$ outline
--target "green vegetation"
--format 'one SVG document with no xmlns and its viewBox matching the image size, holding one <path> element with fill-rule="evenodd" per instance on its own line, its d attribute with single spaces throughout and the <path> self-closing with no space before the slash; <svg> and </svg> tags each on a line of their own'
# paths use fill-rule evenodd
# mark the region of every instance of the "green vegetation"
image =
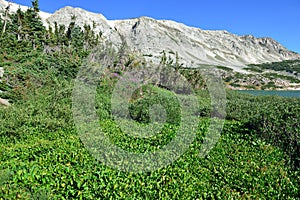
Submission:
<svg viewBox="0 0 300 200">
<path fill-rule="evenodd" d="M 260 69 L 265 70 L 263 69 L 268 69 L 276 71 L 285 71 L 291 73 L 295 75 L 298 75 L 300 72 L 300 60 L 286 60 L 288 61 L 276 62 L 260 64 L 259 65 L 253 64 L 249 65 L 249 66 L 251 70 L 256 69 Z"/>
<path fill-rule="evenodd" d="M 241 87 L 241 85 L 236 83 L 230 83 L 231 86 L 236 87 Z"/>
<path fill-rule="evenodd" d="M 165 122 L 172 124 L 180 124 L 181 109 L 177 99 L 175 95 L 171 92 L 167 90 L 161 89 L 157 87 L 150 87 L 148 92 L 143 94 L 145 96 L 144 97 L 137 99 L 133 99 L 134 102 L 132 102 L 129 108 L 129 113 L 130 111 L 131 118 L 141 123 L 149 123 L 151 122 L 149 110 L 149 107 L 153 105 L 159 104 L 165 108 L 167 113 L 166 114 L 167 121 Z M 162 113 L 156 113 L 160 116 L 164 114 Z M 142 89 L 145 90 L 145 88 Z"/>
<path fill-rule="evenodd" d="M 272 81 L 270 82 L 269 82 L 265 85 L 261 86 L 262 91 L 263 90 L 268 89 L 276 89 L 277 88 L 274 82 Z"/>
<path fill-rule="evenodd" d="M 247 89 L 252 89 L 252 90 L 256 89 L 256 86 L 252 85 L 245 85 L 247 86 L 243 86 Z"/>
<path fill-rule="evenodd" d="M 100 35 L 95 33 L 87 26 L 80 28 L 73 21 L 68 28 L 56 25 L 52 31 L 43 28 L 37 14 L 37 1 L 34 2 L 35 7 L 25 12 L 20 11 L 10 16 L 11 20 L 7 25 L 7 29 L 1 38 L 0 65 L 4 67 L 5 73 L 0 85 L 1 97 L 9 99 L 14 105 L 8 107 L 0 106 L 0 199 L 173 199 L 295 199 L 299 197 L 300 149 L 299 145 L 300 131 L 300 98 L 259 97 L 227 91 L 227 117 L 221 137 L 215 147 L 203 158 L 199 157 L 199 151 L 211 121 L 210 116 L 212 111 L 209 93 L 205 88 L 205 83 L 198 70 L 190 70 L 179 67 L 177 62 L 172 63 L 164 59 L 165 63 L 182 73 L 195 89 L 199 102 L 199 110 L 194 110 L 194 116 L 199 119 L 198 128 L 194 130 L 196 138 L 190 146 L 188 151 L 172 164 L 153 172 L 141 173 L 121 172 L 106 166 L 96 160 L 83 145 L 76 131 L 72 115 L 72 105 L 73 79 L 95 45 L 105 50 Z M 150 138 L 128 137 L 115 122 L 111 110 L 111 99 L 113 88 L 126 69 L 136 66 L 134 57 L 126 56 L 126 64 L 115 62 L 102 74 L 98 85 L 96 98 L 96 109 L 100 125 L 114 143 L 129 151 L 136 152 L 153 151 L 170 142 L 175 136 L 180 120 L 180 107 L 171 91 L 158 85 L 142 86 L 143 98 L 138 91 L 133 94 L 129 109 L 136 125 L 142 127 L 150 123 L 149 106 L 160 102 L 166 111 L 167 120 L 164 124 L 162 131 Z M 110 50 L 113 60 L 120 57 Z M 129 124 L 125 118 L 122 125 Z M 5 22 L 0 20 L 1 28 Z"/>
<path fill-rule="evenodd" d="M 295 78 L 291 76 L 287 76 L 275 73 L 265 73 L 264 76 L 271 79 L 279 78 L 283 80 L 287 80 L 291 82 L 292 83 L 300 83 L 300 79 Z"/>
<path fill-rule="evenodd" d="M 217 68 L 225 71 L 232 72 L 234 70 L 232 69 L 227 67 L 221 66 L 217 66 Z"/>
<path fill-rule="evenodd" d="M 252 65 L 249 66 L 251 67 L 247 67 L 243 69 L 254 72 L 261 73 L 264 71 L 260 69 L 256 66 Z"/>
</svg>

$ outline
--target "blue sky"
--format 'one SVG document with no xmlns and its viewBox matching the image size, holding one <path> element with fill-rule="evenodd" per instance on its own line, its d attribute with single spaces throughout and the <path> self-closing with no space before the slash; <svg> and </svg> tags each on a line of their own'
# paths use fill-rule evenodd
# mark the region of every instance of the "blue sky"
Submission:
<svg viewBox="0 0 300 200">
<path fill-rule="evenodd" d="M 290 50 L 300 53 L 300 0 L 217 0 L 183 0 L 181 1 L 175 0 L 87 0 L 39 0 L 41 10 L 52 13 L 56 10 L 65 6 L 80 7 L 90 11 L 100 13 L 109 19 L 120 19 L 133 18 L 141 16 L 147 16 L 159 19 L 169 19 L 181 22 L 187 25 L 210 30 L 226 30 L 232 33 L 240 35 L 251 34 L 257 37 L 271 37 L 282 44 Z M 14 3 L 18 3 L 24 5 L 31 5 L 31 0 L 13 0 Z"/>
</svg>

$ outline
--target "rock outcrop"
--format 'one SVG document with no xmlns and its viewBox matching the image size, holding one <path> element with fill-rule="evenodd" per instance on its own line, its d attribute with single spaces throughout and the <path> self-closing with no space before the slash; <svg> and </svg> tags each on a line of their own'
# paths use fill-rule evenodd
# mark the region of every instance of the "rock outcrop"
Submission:
<svg viewBox="0 0 300 200">
<path fill-rule="evenodd" d="M 9 106 L 10 106 L 10 104 L 8 100 L 0 98 L 0 105 Z"/>
</svg>

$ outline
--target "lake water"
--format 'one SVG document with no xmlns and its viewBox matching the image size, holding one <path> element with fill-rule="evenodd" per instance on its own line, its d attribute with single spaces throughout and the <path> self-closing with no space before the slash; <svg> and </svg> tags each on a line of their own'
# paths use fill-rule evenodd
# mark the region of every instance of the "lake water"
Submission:
<svg viewBox="0 0 300 200">
<path fill-rule="evenodd" d="M 278 91 L 262 90 L 241 90 L 238 92 L 250 93 L 248 94 L 259 95 L 274 95 L 286 97 L 296 97 L 300 98 L 300 90 L 290 91 Z"/>
</svg>

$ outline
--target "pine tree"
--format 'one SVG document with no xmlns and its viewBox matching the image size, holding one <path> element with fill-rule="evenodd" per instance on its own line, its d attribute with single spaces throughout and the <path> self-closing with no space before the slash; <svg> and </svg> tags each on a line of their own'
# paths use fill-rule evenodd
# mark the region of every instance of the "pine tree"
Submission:
<svg viewBox="0 0 300 200">
<path fill-rule="evenodd" d="M 19 8 L 16 12 L 16 13 L 11 15 L 10 18 L 12 23 L 11 24 L 11 28 L 14 34 L 16 34 L 18 42 L 19 41 L 26 38 L 25 37 L 24 30 L 24 25 L 25 13 Z"/>
<path fill-rule="evenodd" d="M 35 13 L 38 13 L 40 11 L 39 6 L 39 2 L 38 4 L 39 1 L 38 0 L 34 0 L 33 2 L 32 0 L 32 6 Z"/>
<path fill-rule="evenodd" d="M 8 19 L 9 11 L 11 4 L 9 3 L 7 7 L 5 9 L 5 16 L 3 26 L 2 33 L 1 37 L 2 36 L 4 35 L 6 31 L 7 23 Z"/>
<path fill-rule="evenodd" d="M 31 8 L 26 11 L 27 18 L 27 22 L 29 22 L 29 26 L 30 34 L 29 32 L 30 38 L 31 42 L 32 41 L 34 49 L 38 48 L 37 47 L 37 45 L 42 45 L 45 41 L 45 36 L 46 30 L 39 16 L 39 7 L 38 0 L 34 0 L 33 2 L 32 0 L 32 8 Z"/>
</svg>

